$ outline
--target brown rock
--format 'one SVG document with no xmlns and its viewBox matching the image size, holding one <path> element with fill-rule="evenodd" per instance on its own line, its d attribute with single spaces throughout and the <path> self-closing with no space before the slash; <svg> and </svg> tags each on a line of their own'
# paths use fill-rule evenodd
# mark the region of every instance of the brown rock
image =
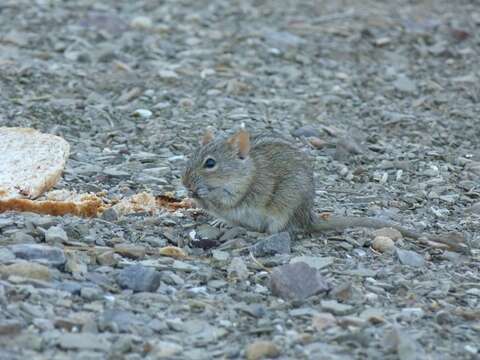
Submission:
<svg viewBox="0 0 480 360">
<path fill-rule="evenodd" d="M 373 232 L 373 237 L 375 238 L 380 236 L 387 237 L 396 242 L 403 239 L 403 237 L 401 233 L 397 230 L 393 228 L 389 228 L 385 227 L 387 228 L 382 228 L 378 229 Z"/>
<path fill-rule="evenodd" d="M 131 244 L 118 244 L 114 246 L 114 251 L 118 254 L 122 255 L 122 256 L 134 259 L 142 259 L 146 256 L 146 251 L 145 247 Z"/>
<path fill-rule="evenodd" d="M 27 278 L 39 280 L 43 280 L 47 281 L 51 279 L 51 273 L 48 267 L 37 263 L 22 261 L 20 261 L 7 266 L 0 267 L 0 273 L 5 274 L 8 276 L 11 275 L 19 276 Z"/>
<path fill-rule="evenodd" d="M 393 240 L 389 237 L 383 236 L 376 236 L 373 242 L 372 243 L 372 248 L 377 251 L 381 253 L 391 252 L 395 249 L 395 245 Z"/>
<path fill-rule="evenodd" d="M 275 358 L 280 355 L 280 351 L 276 345 L 273 342 L 264 340 L 258 340 L 247 346 L 246 352 L 246 356 L 247 360 L 258 360 L 266 358 Z"/>
</svg>

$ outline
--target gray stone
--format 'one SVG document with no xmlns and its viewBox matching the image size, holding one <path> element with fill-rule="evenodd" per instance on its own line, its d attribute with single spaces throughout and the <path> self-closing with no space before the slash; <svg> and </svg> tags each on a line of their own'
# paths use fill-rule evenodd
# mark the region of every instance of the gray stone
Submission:
<svg viewBox="0 0 480 360">
<path fill-rule="evenodd" d="M 250 249 L 255 256 L 267 256 L 279 254 L 291 254 L 291 238 L 288 232 L 280 232 L 282 233 L 273 234 L 264 239 L 257 242 L 257 243 L 250 247 Z"/>
<path fill-rule="evenodd" d="M 4 217 L 0 218 L 0 229 L 2 229 L 12 225 L 15 223 L 13 219 L 7 218 L 2 218 Z"/>
<path fill-rule="evenodd" d="M 391 330 L 385 332 L 384 339 L 384 346 L 386 349 L 397 353 L 399 360 L 420 360 L 426 358 L 426 353 L 422 346 L 414 339 L 402 329 L 395 325 Z"/>
<path fill-rule="evenodd" d="M 120 170 L 116 168 L 107 168 L 103 170 L 103 172 L 104 174 L 110 177 L 125 179 L 130 177 L 131 176 L 130 173 Z"/>
<path fill-rule="evenodd" d="M 406 76 L 404 75 L 399 75 L 397 79 L 395 80 L 393 84 L 395 88 L 399 91 L 404 93 L 413 94 L 417 92 L 417 86 L 415 82 Z"/>
<path fill-rule="evenodd" d="M 64 333 L 59 336 L 58 341 L 60 347 L 67 350 L 72 350 L 76 349 L 83 350 L 89 349 L 91 350 L 108 351 L 110 344 L 107 340 L 102 334 L 84 333 Z"/>
<path fill-rule="evenodd" d="M 118 214 L 116 210 L 112 207 L 111 207 L 107 209 L 102 213 L 101 218 L 104 220 L 113 222 L 118 220 Z"/>
<path fill-rule="evenodd" d="M 300 256 L 291 258 L 290 263 L 304 262 L 311 267 L 320 270 L 331 265 L 334 261 L 334 257 L 328 257 L 308 256 Z"/>
<path fill-rule="evenodd" d="M 203 224 L 197 228 L 197 234 L 200 239 L 203 239 L 216 240 L 222 235 L 222 231 L 218 228 L 207 224 Z"/>
<path fill-rule="evenodd" d="M 143 324 L 138 316 L 131 312 L 120 309 L 106 309 L 103 313 L 99 320 L 99 327 L 102 331 L 123 332 L 131 332 L 134 327 Z"/>
<path fill-rule="evenodd" d="M 222 243 L 227 241 L 230 240 L 241 237 L 241 236 L 245 235 L 246 231 L 244 228 L 240 227 L 232 227 L 234 228 L 227 229 L 224 234 L 220 237 L 220 240 Z"/>
<path fill-rule="evenodd" d="M 96 287 L 82 287 L 80 291 L 80 295 L 86 300 L 90 301 L 99 300 L 103 298 L 103 293 L 101 289 Z"/>
<path fill-rule="evenodd" d="M 16 257 L 22 259 L 37 262 L 43 264 L 57 267 L 61 267 L 65 264 L 66 260 L 65 254 L 63 250 L 59 248 L 51 246 L 46 245 L 34 244 L 18 244 L 10 246 L 10 250 L 14 253 Z"/>
<path fill-rule="evenodd" d="M 245 263 L 241 257 L 236 257 L 234 258 L 233 258 L 227 269 L 228 278 L 233 279 L 244 280 L 248 278 L 249 274 L 248 269 Z"/>
<path fill-rule="evenodd" d="M 169 341 L 157 341 L 154 348 L 151 352 L 151 359 L 155 360 L 158 359 L 169 359 L 178 355 L 183 352 L 183 347 L 176 343 Z"/>
<path fill-rule="evenodd" d="M 266 30 L 264 33 L 265 40 L 268 45 L 277 48 L 284 50 L 288 49 L 290 47 L 297 47 L 305 43 L 305 40 L 294 34 L 286 31 Z"/>
<path fill-rule="evenodd" d="M 420 255 L 413 251 L 400 249 L 396 248 L 395 251 L 396 255 L 401 263 L 404 265 L 412 266 L 413 267 L 421 267 L 425 266 L 425 262 L 424 257 Z"/>
<path fill-rule="evenodd" d="M 35 241 L 34 237 L 23 230 L 18 230 L 14 232 L 11 237 L 11 242 L 16 243 L 35 243 Z"/>
<path fill-rule="evenodd" d="M 212 258 L 218 261 L 224 262 L 230 259 L 230 253 L 225 251 L 217 250 L 213 250 L 212 253 Z"/>
<path fill-rule="evenodd" d="M 11 262 L 15 260 L 15 255 L 11 250 L 7 248 L 1 247 L 0 250 L 0 263 L 6 263 Z"/>
<path fill-rule="evenodd" d="M 120 271 L 117 275 L 117 282 L 121 288 L 126 289 L 130 289 L 136 292 L 153 292 L 157 290 L 160 284 L 160 273 L 154 269 L 142 266 L 143 265 L 130 265 Z"/>
<path fill-rule="evenodd" d="M 177 286 L 183 286 L 185 282 L 184 279 L 175 273 L 170 271 L 163 271 L 161 274 L 161 280 L 167 284 Z"/>
<path fill-rule="evenodd" d="M 45 242 L 51 244 L 63 243 L 67 243 L 68 241 L 68 236 L 66 232 L 62 227 L 58 226 L 53 226 L 49 228 L 48 228 L 45 233 Z"/>
<path fill-rule="evenodd" d="M 31 216 L 27 216 L 25 220 L 27 226 L 30 222 L 35 228 L 39 227 L 43 229 L 47 229 L 52 226 L 57 225 L 59 221 L 56 217 L 46 215 L 42 215 L 32 214 Z"/>
<path fill-rule="evenodd" d="M 298 263 L 289 264 L 278 267 L 273 270 L 271 276 L 271 281 L 270 285 L 273 294 L 287 300 L 297 300 L 301 301 L 311 296 L 328 291 L 330 287 L 319 271 L 302 262 L 296 262 Z"/>
<path fill-rule="evenodd" d="M 323 300 L 321 303 L 322 309 L 327 312 L 332 313 L 332 314 L 341 316 L 350 314 L 354 310 L 353 306 L 347 304 L 343 304 L 338 302 L 335 300 Z"/>
<path fill-rule="evenodd" d="M 179 271 L 190 272 L 194 272 L 198 270 L 198 267 L 185 262 L 179 260 L 175 260 L 172 265 L 172 268 Z"/>
<path fill-rule="evenodd" d="M 319 129 L 311 125 L 306 125 L 296 129 L 292 134 L 295 137 L 319 137 L 320 133 Z"/>
<path fill-rule="evenodd" d="M 78 282 L 67 281 L 63 281 L 63 282 L 56 284 L 56 289 L 64 291 L 70 293 L 73 295 L 80 295 L 81 290 L 82 288 L 82 284 Z"/>
</svg>

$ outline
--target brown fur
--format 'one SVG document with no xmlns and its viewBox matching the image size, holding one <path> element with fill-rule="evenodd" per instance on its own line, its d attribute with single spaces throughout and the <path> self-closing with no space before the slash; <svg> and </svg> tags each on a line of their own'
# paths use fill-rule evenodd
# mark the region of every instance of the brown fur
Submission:
<svg viewBox="0 0 480 360">
<path fill-rule="evenodd" d="M 200 206 L 213 215 L 228 223 L 242 226 L 255 231 L 273 233 L 284 231 L 294 232 L 298 230 L 308 232 L 317 232 L 327 230 L 337 230 L 350 227 L 368 227 L 372 228 L 393 227 L 409 237 L 418 238 L 419 234 L 392 223 L 374 219 L 359 217 L 336 217 L 320 218 L 313 213 L 314 184 L 313 171 L 310 159 L 301 151 L 287 141 L 265 136 L 251 137 L 247 130 L 241 129 L 229 138 L 214 139 L 208 136 L 209 140 L 190 158 L 181 181 Z M 206 170 L 204 163 L 209 157 L 216 160 L 215 168 Z"/>
</svg>

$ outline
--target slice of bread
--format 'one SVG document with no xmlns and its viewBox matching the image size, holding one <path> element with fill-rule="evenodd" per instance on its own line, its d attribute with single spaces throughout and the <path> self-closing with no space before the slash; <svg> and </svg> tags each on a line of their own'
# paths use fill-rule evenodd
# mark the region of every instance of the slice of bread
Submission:
<svg viewBox="0 0 480 360">
<path fill-rule="evenodd" d="M 70 151 L 70 145 L 63 138 L 48 134 L 44 134 L 30 128 L 0 127 L 0 200 L 18 199 L 23 198 L 34 199 L 55 185 L 60 178 Z"/>
</svg>

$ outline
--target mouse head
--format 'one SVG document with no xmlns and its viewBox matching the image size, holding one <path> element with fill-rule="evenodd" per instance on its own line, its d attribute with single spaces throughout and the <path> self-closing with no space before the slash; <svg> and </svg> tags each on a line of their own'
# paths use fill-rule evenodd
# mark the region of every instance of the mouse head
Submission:
<svg viewBox="0 0 480 360">
<path fill-rule="evenodd" d="M 253 162 L 250 156 L 250 135 L 243 127 L 231 136 L 216 138 L 211 130 L 206 131 L 201 141 L 201 146 L 189 159 L 182 177 L 182 182 L 188 191 L 190 196 L 197 201 L 199 205 L 207 209 L 211 208 L 232 207 L 243 197 L 250 184 L 253 172 Z"/>
</svg>

